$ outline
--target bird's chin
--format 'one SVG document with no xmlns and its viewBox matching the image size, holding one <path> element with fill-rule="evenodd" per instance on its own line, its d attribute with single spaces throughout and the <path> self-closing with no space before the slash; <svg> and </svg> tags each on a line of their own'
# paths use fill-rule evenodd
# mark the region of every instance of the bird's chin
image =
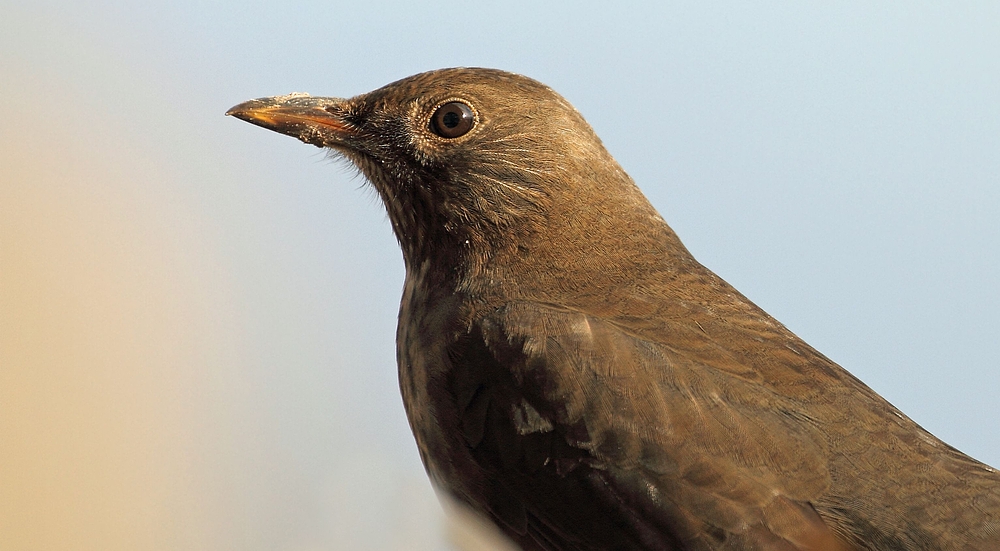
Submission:
<svg viewBox="0 0 1000 551">
<path fill-rule="evenodd" d="M 376 178 L 381 177 L 381 166 L 377 161 L 366 154 L 355 149 L 338 142 L 328 142 L 321 145 L 328 149 L 327 154 L 327 158 L 344 164 L 355 170 L 363 176 L 371 183 Z"/>
</svg>

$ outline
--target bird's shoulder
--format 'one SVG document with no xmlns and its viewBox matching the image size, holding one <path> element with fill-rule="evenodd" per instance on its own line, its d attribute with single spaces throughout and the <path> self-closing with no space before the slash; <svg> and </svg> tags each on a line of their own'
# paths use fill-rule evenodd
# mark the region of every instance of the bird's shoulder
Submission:
<svg viewBox="0 0 1000 551">
<path fill-rule="evenodd" d="M 618 524 L 631 526 L 633 535 L 670 533 L 688 543 L 683 548 L 845 548 L 830 528 L 852 542 L 878 538 L 896 542 L 985 541 L 1000 507 L 1000 476 L 935 438 L 831 360 L 820 354 L 731 288 L 721 287 L 719 295 L 730 298 L 710 303 L 681 299 L 666 303 L 639 296 L 631 301 L 594 300 L 595 307 L 526 300 L 508 301 L 486 311 L 448 348 L 455 378 L 463 435 L 478 461 L 501 480 L 499 496 L 519 495 L 530 521 L 534 502 L 537 518 L 546 519 L 553 508 L 538 504 L 536 489 L 541 484 L 570 485 L 580 500 L 619 515 Z M 874 509 L 868 506 L 883 495 L 894 499 Z M 913 508 L 940 511 L 935 515 L 914 514 Z M 559 516 L 535 524 L 559 526 Z M 919 527 L 912 526 L 912 517 L 927 518 Z M 954 518 L 953 526 L 936 519 Z"/>
<path fill-rule="evenodd" d="M 800 419 L 803 407 L 742 372 L 708 366 L 694 352 L 677 350 L 627 324 L 559 304 L 520 300 L 503 303 L 475 319 L 447 349 L 453 367 L 449 385 L 457 402 L 463 439 L 475 458 L 495 482 L 489 510 L 514 531 L 536 531 L 551 542 L 570 537 L 563 526 L 582 516 L 596 532 L 583 539 L 600 542 L 599 533 L 617 533 L 637 548 L 728 548 L 721 543 L 762 547 L 780 542 L 789 549 L 804 548 L 832 535 L 810 504 L 831 485 L 824 440 L 814 427 Z M 619 528 L 609 531 L 597 528 L 610 521 Z"/>
</svg>

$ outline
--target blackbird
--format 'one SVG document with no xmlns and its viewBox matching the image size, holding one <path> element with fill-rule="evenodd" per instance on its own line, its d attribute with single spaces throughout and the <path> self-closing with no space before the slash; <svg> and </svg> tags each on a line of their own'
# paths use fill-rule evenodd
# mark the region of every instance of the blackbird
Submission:
<svg viewBox="0 0 1000 551">
<path fill-rule="evenodd" d="M 830 359 L 826 358 L 694 259 L 568 101 L 538 81 L 498 70 L 458 67 L 415 75 L 350 99 L 290 95 L 247 101 L 226 114 L 336 152 L 356 165 L 380 195 L 403 254 L 406 274 L 397 330 L 398 374 L 406 412 L 427 472 L 437 486 L 489 519 L 525 550 L 962 550 L 1000 550 L 1000 473 L 938 440 Z"/>
</svg>

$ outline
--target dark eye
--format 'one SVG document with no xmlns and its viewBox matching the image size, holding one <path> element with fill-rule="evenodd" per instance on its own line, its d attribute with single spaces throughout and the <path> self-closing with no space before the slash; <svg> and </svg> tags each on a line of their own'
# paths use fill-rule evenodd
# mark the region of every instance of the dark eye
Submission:
<svg viewBox="0 0 1000 551">
<path fill-rule="evenodd" d="M 475 122 L 475 117 L 470 107 L 464 103 L 455 101 L 447 103 L 438 108 L 431 117 L 431 126 L 433 131 L 437 134 L 445 138 L 456 138 L 465 134 L 471 130 Z"/>
</svg>

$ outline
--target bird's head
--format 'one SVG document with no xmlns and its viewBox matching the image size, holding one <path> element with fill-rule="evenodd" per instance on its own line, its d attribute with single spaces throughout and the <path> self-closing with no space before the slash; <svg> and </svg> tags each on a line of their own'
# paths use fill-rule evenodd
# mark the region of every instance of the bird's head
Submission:
<svg viewBox="0 0 1000 551">
<path fill-rule="evenodd" d="M 429 259 L 478 268 L 501 255 L 524 254 L 535 243 L 552 241 L 565 233 L 586 230 L 599 234 L 601 226 L 613 226 L 624 215 L 635 212 L 637 204 L 645 216 L 659 218 L 611 156 L 586 121 L 565 99 L 543 84 L 523 76 L 491 69 L 458 68 L 439 70 L 411 76 L 371 92 L 348 99 L 293 94 L 248 101 L 230 109 L 227 114 L 336 152 L 351 161 L 375 187 L 384 203 L 408 267 Z"/>
</svg>

